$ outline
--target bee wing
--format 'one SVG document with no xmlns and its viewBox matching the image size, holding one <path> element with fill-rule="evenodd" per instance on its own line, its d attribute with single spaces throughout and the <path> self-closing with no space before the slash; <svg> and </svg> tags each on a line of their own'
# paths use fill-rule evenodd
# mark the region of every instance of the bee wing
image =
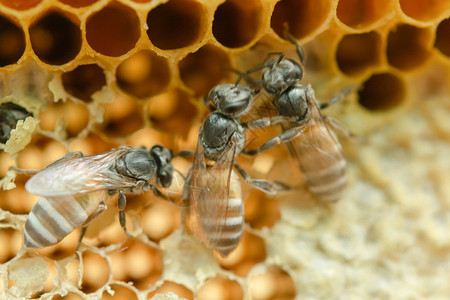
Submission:
<svg viewBox="0 0 450 300">
<path fill-rule="evenodd" d="M 88 194 L 78 195 L 70 195 L 55 197 L 41 197 L 34 206 L 28 216 L 25 224 L 24 233 L 24 246 L 27 248 L 41 248 L 55 244 L 60 241 L 75 229 L 80 226 L 93 216 L 98 209 L 100 202 L 107 196 L 105 191 L 101 191 Z"/>
<path fill-rule="evenodd" d="M 135 185 L 135 180 L 121 175 L 116 172 L 114 166 L 116 161 L 119 157 L 132 149 L 131 147 L 122 147 L 103 153 L 90 156 L 83 156 L 71 153 L 49 165 L 35 175 L 26 183 L 25 187 L 30 193 L 47 197 L 55 197 L 86 193 L 102 190 L 127 188 Z"/>
<path fill-rule="evenodd" d="M 226 219 L 228 198 L 229 198 L 229 186 L 235 151 L 235 144 L 229 143 L 213 166 L 209 168 L 206 167 L 203 145 L 200 137 L 200 133 L 193 165 L 187 180 L 189 186 L 190 196 L 189 219 L 193 221 L 191 224 L 191 228 L 195 235 L 204 241 L 208 245 L 212 246 L 207 237 L 220 235 L 223 226 Z"/>
</svg>

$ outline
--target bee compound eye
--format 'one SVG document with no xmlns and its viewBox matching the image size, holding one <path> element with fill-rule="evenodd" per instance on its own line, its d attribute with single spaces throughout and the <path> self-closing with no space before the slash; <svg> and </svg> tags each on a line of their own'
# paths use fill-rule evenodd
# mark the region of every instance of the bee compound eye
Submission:
<svg viewBox="0 0 450 300">
<path fill-rule="evenodd" d="M 158 178 L 159 182 L 162 187 L 168 187 L 170 186 L 172 181 L 172 177 L 171 173 L 167 172 L 168 171 L 163 171 L 159 174 Z"/>
</svg>

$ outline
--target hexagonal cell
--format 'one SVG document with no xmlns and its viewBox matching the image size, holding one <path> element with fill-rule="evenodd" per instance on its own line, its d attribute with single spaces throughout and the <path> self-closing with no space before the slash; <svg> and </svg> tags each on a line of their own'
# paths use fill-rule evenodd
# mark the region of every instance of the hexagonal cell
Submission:
<svg viewBox="0 0 450 300">
<path fill-rule="evenodd" d="M 382 19 L 392 12 L 394 2 L 391 0 L 339 0 L 337 8 L 337 18 L 343 23 L 350 27 L 357 29 L 370 26 Z"/>
<path fill-rule="evenodd" d="M 143 50 L 128 58 L 117 67 L 116 74 L 117 85 L 125 92 L 138 98 L 147 98 L 155 95 L 163 91 L 169 83 L 171 78 L 171 72 L 167 60 L 148 50 Z"/>
<path fill-rule="evenodd" d="M 123 250 L 111 253 L 111 260 L 113 277 L 115 280 L 119 280 L 127 282 L 132 282 L 134 286 L 140 289 L 146 289 L 160 279 L 163 271 L 162 251 L 145 244 L 140 241 L 135 239 L 131 239 L 121 246 Z"/>
<path fill-rule="evenodd" d="M 64 296 L 56 295 L 55 295 L 50 299 L 52 300 L 82 300 L 84 299 L 80 296 L 74 293 L 71 292 Z"/>
<path fill-rule="evenodd" d="M 57 0 L 60 2 L 68 5 L 72 7 L 78 8 L 88 6 L 98 1 L 99 0 Z"/>
<path fill-rule="evenodd" d="M 206 29 L 201 27 L 206 25 L 205 16 L 205 10 L 199 1 L 187 0 L 172 0 L 155 8 L 148 13 L 147 20 L 148 29 L 147 32 L 150 41 L 157 47 L 164 50 L 176 49 L 186 47 L 194 44 L 200 40 Z"/>
<path fill-rule="evenodd" d="M 167 133 L 177 134 L 185 137 L 189 131 L 189 129 L 197 113 L 197 110 L 195 106 L 189 102 L 189 96 L 185 93 L 179 90 L 173 90 L 155 97 L 149 100 L 147 107 L 147 112 L 153 127 L 159 130 L 165 131 Z"/>
<path fill-rule="evenodd" d="M 91 155 L 104 152 L 110 150 L 110 149 L 119 147 L 119 143 L 115 143 L 108 141 L 97 135 L 90 132 L 86 137 L 75 139 L 71 141 L 70 148 L 71 151 L 81 151 L 85 155 Z"/>
<path fill-rule="evenodd" d="M 31 8 L 39 4 L 42 0 L 22 0 L 18 1 L 4 0 L 0 0 L 0 4 L 1 3 L 4 5 L 13 9 L 20 10 L 26 10 Z"/>
<path fill-rule="evenodd" d="M 376 111 L 383 111 L 395 108 L 401 104 L 405 100 L 406 92 L 405 82 L 397 76 L 391 73 L 380 73 L 372 75 L 372 76 L 362 84 L 362 89 L 358 92 L 359 100 L 359 104 L 369 110 Z"/>
<path fill-rule="evenodd" d="M 252 189 L 249 196 L 245 200 L 245 221 L 253 228 L 257 229 L 261 229 L 265 227 L 270 227 L 274 226 L 276 222 L 280 219 L 279 200 L 270 198 L 266 194 L 259 190 Z"/>
<path fill-rule="evenodd" d="M 81 36 L 80 22 L 77 17 L 66 12 L 50 11 L 42 15 L 30 26 L 29 31 L 31 43 L 34 53 L 45 63 L 53 65 L 62 65 L 74 59 L 78 54 L 81 48 L 82 41 Z"/>
<path fill-rule="evenodd" d="M 121 285 L 113 284 L 112 283 L 111 288 L 114 292 L 114 295 L 111 295 L 105 290 L 102 295 L 101 299 L 106 300 L 126 299 L 129 300 L 137 300 L 138 298 L 134 291 L 131 290 Z"/>
<path fill-rule="evenodd" d="M 143 230 L 147 235 L 150 239 L 157 242 L 166 237 L 173 231 L 174 231 L 179 224 L 179 220 L 180 216 L 179 211 L 176 206 L 171 203 L 167 201 L 161 200 L 154 200 L 150 206 L 144 210 L 141 216 L 141 226 Z"/>
<path fill-rule="evenodd" d="M 382 41 L 380 35 L 376 32 L 372 31 L 372 32 L 360 34 L 351 34 L 343 36 L 343 37 L 339 43 L 336 53 L 336 59 L 339 69 L 346 74 L 351 75 L 358 75 L 372 67 L 381 64 L 382 51 L 381 46 Z"/>
<path fill-rule="evenodd" d="M 399 0 L 400 6 L 403 12 L 408 16 L 414 19 L 421 21 L 434 21 L 450 9 L 450 2 L 447 0 L 424 0 L 420 1 L 412 0 Z"/>
<path fill-rule="evenodd" d="M 143 127 L 144 123 L 141 105 L 131 98 L 124 95 L 118 95 L 114 101 L 110 103 L 106 103 L 101 105 L 105 110 L 104 120 L 102 124 L 96 125 L 96 127 L 102 128 L 102 131 L 108 135 L 115 137 L 125 137 L 131 134 L 137 130 Z"/>
<path fill-rule="evenodd" d="M 207 280 L 203 286 L 201 286 L 197 293 L 197 299 L 202 300 L 214 299 L 233 300 L 243 299 L 244 294 L 243 290 L 241 286 L 237 281 L 226 278 L 220 275 L 216 277 Z"/>
<path fill-rule="evenodd" d="M 40 121 L 39 125 L 42 130 L 51 131 L 55 131 L 60 119 L 63 119 L 64 121 L 67 137 L 70 138 L 77 136 L 87 125 L 90 117 L 88 109 L 84 103 L 77 102 L 71 101 L 66 101 L 65 103 L 61 102 L 52 103 L 47 106 L 44 110 L 40 111 L 39 117 Z"/>
<path fill-rule="evenodd" d="M 238 0 L 227 0 L 218 7 L 214 15 L 213 28 L 213 34 L 217 41 L 226 47 L 233 48 L 243 47 L 253 41 L 261 29 L 263 20 L 262 16 L 263 12 L 263 8 L 259 0 L 240 1 Z"/>
<path fill-rule="evenodd" d="M 64 145 L 57 141 L 40 134 L 34 134 L 32 141 L 23 151 L 19 152 L 18 159 L 18 167 L 24 169 L 30 169 L 39 170 L 45 167 L 45 166 L 58 159 L 67 153 L 67 149 Z"/>
<path fill-rule="evenodd" d="M 259 300 L 286 299 L 295 299 L 296 293 L 295 284 L 291 276 L 287 272 L 280 268 L 276 266 L 271 266 L 267 268 L 265 273 L 255 275 L 250 278 L 250 294 L 252 299 Z"/>
<path fill-rule="evenodd" d="M 197 97 L 203 96 L 214 86 L 225 79 L 231 77 L 231 71 L 230 73 L 231 66 L 228 54 L 222 50 L 212 45 L 205 45 L 196 52 L 188 55 L 182 60 L 180 61 L 178 65 L 180 72 L 180 76 L 185 85 L 194 91 Z"/>
<path fill-rule="evenodd" d="M 166 294 L 170 292 L 174 293 L 180 298 L 191 300 L 195 299 L 194 298 L 193 292 L 184 286 L 173 282 L 167 281 L 166 281 L 154 291 L 148 294 L 148 295 L 147 299 L 151 299 L 155 294 Z"/>
<path fill-rule="evenodd" d="M 216 257 L 220 265 L 225 269 L 233 271 L 237 276 L 245 277 L 253 266 L 258 263 L 263 262 L 266 258 L 266 253 L 264 239 L 254 234 L 244 231 L 244 233 L 238 247 L 225 258 L 223 258 L 216 254 Z"/>
<path fill-rule="evenodd" d="M 399 69 L 406 71 L 419 67 L 425 63 L 431 57 L 431 50 L 430 52 L 432 33 L 431 28 L 420 28 L 405 24 L 399 24 L 396 28 L 392 28 L 388 36 L 386 53 L 389 64 Z"/>
<path fill-rule="evenodd" d="M 435 40 L 434 47 L 438 49 L 440 52 L 448 57 L 450 57 L 450 37 L 449 39 L 450 33 L 450 18 L 442 21 L 438 26 L 436 32 L 436 36 Z"/>
<path fill-rule="evenodd" d="M 99 254 L 89 251 L 85 251 L 82 255 L 83 268 L 82 285 L 82 291 L 86 293 L 90 293 L 95 291 L 103 286 L 108 281 L 109 277 L 110 269 L 107 260 Z"/>
<path fill-rule="evenodd" d="M 18 175 L 15 180 L 16 188 L 6 191 L 0 189 L 0 208 L 8 211 L 15 214 L 28 214 L 31 209 L 37 200 L 39 196 L 32 195 L 27 192 L 24 187 L 25 183 L 31 177 L 24 175 Z"/>
<path fill-rule="evenodd" d="M 102 68 L 95 64 L 91 64 L 87 65 L 82 65 L 69 72 L 61 74 L 62 83 L 64 88 L 68 93 L 77 98 L 84 101 L 89 102 L 91 101 L 92 94 L 100 90 L 106 83 L 106 78 L 104 72 Z"/>
<path fill-rule="evenodd" d="M 19 231 L 12 228 L 0 228 L 0 242 L 2 246 L 0 249 L 0 264 L 4 263 L 15 257 L 18 252 L 21 248 L 22 244 L 22 233 Z"/>
<path fill-rule="evenodd" d="M 16 63 L 21 57 L 25 50 L 25 35 L 23 31 L 19 26 L 9 19 L 1 15 L 0 16 L 0 44 L 2 45 L 0 48 L 0 67 Z"/>
<path fill-rule="evenodd" d="M 140 36 L 140 24 L 138 16 L 134 10 L 124 5 L 117 2 L 112 2 L 105 7 L 89 16 L 86 22 L 86 38 L 89 45 L 97 52 L 104 55 L 117 57 L 122 55 L 133 49 Z"/>
<path fill-rule="evenodd" d="M 328 18 L 331 12 L 332 4 L 330 0 L 282 0 L 276 4 L 271 19 L 271 27 L 280 37 L 284 38 L 284 24 L 287 23 L 289 27 L 289 31 L 292 36 L 297 39 L 302 39 L 317 32 L 318 30 Z"/>
</svg>

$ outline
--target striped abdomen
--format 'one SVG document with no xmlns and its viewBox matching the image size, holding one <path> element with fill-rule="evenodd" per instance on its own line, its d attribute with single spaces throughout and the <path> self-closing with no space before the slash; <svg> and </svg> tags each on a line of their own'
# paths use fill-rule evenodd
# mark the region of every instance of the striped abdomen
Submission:
<svg viewBox="0 0 450 300">
<path fill-rule="evenodd" d="M 291 146 L 295 149 L 290 149 L 295 153 L 298 165 L 304 176 L 306 184 L 311 192 L 320 199 L 324 201 L 333 202 L 339 200 L 343 193 L 347 184 L 346 162 L 342 151 L 342 147 L 334 135 L 321 120 L 310 125 L 298 138 L 293 141 Z"/>
<path fill-rule="evenodd" d="M 201 221 L 203 230 L 204 238 L 209 245 L 211 247 L 218 251 L 223 257 L 225 257 L 236 248 L 240 241 L 244 228 L 244 210 L 242 198 L 240 181 L 237 175 L 232 171 L 230 180 L 228 201 L 224 199 L 216 199 L 216 201 L 226 201 L 221 207 L 221 211 L 217 211 L 216 215 L 211 214 L 203 215 Z M 226 172 L 224 172 L 224 178 L 220 178 L 210 179 L 208 183 L 212 195 L 217 195 L 217 189 L 223 189 L 224 184 L 219 180 L 226 180 Z M 217 203 L 211 203 L 211 205 L 220 205 Z M 207 199 L 210 201 L 214 201 L 214 199 Z"/>
<path fill-rule="evenodd" d="M 97 211 L 100 201 L 99 193 L 93 193 L 88 195 L 80 195 L 76 196 L 72 195 L 55 197 L 41 197 L 34 206 L 29 214 L 25 224 L 24 235 L 24 240 L 23 244 L 25 248 L 41 248 L 55 244 L 60 241 L 75 229 L 83 224 L 93 213 Z"/>
</svg>

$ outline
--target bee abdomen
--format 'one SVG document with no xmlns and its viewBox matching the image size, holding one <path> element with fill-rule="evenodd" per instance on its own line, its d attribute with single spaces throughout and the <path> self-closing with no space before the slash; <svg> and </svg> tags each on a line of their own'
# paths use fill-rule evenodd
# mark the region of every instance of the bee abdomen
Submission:
<svg viewBox="0 0 450 300">
<path fill-rule="evenodd" d="M 217 225 L 220 226 L 220 231 L 219 235 L 213 236 L 210 237 L 210 242 L 217 251 L 224 257 L 228 256 L 237 246 L 239 244 L 244 228 L 244 211 L 242 198 L 229 198 L 228 205 L 227 214 L 222 217 L 223 218 L 216 219 Z"/>
<path fill-rule="evenodd" d="M 57 243 L 85 221 L 88 217 L 88 215 L 84 208 L 71 196 L 67 196 L 65 197 L 58 197 L 58 201 L 50 200 L 44 197 L 40 198 L 29 214 L 25 224 L 24 233 L 24 248 L 40 248 L 52 245 Z"/>
<path fill-rule="evenodd" d="M 331 138 L 320 141 L 323 143 L 319 147 L 313 148 L 300 154 L 302 157 L 300 168 L 304 175 L 306 183 L 310 191 L 321 200 L 329 202 L 333 202 L 339 200 L 343 193 L 347 184 L 346 160 L 344 158 L 340 144 L 329 136 Z M 327 130 L 324 126 L 321 130 Z"/>
</svg>

